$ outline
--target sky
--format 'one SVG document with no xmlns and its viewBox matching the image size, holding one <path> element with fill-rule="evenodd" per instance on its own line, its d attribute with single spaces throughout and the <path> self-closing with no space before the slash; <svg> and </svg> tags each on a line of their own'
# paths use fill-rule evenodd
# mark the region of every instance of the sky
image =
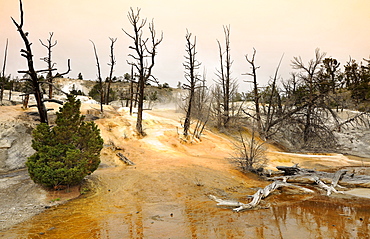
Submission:
<svg viewBox="0 0 370 239">
<path fill-rule="evenodd" d="M 206 71 L 208 84 L 212 84 L 216 78 L 216 70 L 219 66 L 219 56 L 217 40 L 224 44 L 223 26 L 231 26 L 230 37 L 231 57 L 233 61 L 232 75 L 240 84 L 240 92 L 251 90 L 248 81 L 251 77 L 244 74 L 250 72 L 250 67 L 244 56 L 253 54 L 253 48 L 257 50 L 255 64 L 260 67 L 257 72 L 258 79 L 261 84 L 266 84 L 274 74 L 277 65 L 284 54 L 279 75 L 282 79 L 288 79 L 292 71 L 291 60 L 296 56 L 301 56 L 305 63 L 314 57 L 315 49 L 319 48 L 329 56 L 338 59 L 342 66 L 351 58 L 359 61 L 370 56 L 370 1 L 364 0 L 230 0 L 131 0 L 23 0 L 24 18 L 24 31 L 29 32 L 29 39 L 32 45 L 36 69 L 46 69 L 46 63 L 39 59 L 47 55 L 47 49 L 40 44 L 39 39 L 45 42 L 49 37 L 49 32 L 53 32 L 58 43 L 53 49 L 53 59 L 59 72 L 64 72 L 67 68 L 67 59 L 71 59 L 71 72 L 66 76 L 76 79 L 80 71 L 85 79 L 97 80 L 97 69 L 91 40 L 95 42 L 99 57 L 103 77 L 107 77 L 109 73 L 110 37 L 117 38 L 115 49 L 116 64 L 114 75 L 121 76 L 130 71 L 130 67 L 127 63 L 128 55 L 134 52 L 128 48 L 133 42 L 122 30 L 133 32 L 127 17 L 130 8 L 141 8 L 140 16 L 154 22 L 157 33 L 163 32 L 164 39 L 158 48 L 153 74 L 161 83 L 168 83 L 174 88 L 179 81 L 185 83 L 184 74 L 185 37 L 187 29 L 197 39 L 197 60 L 202 63 L 199 73 Z M 24 45 L 11 17 L 20 22 L 18 0 L 0 0 L 0 64 L 3 65 L 4 54 L 6 39 L 9 39 L 9 50 L 5 73 L 16 76 L 18 70 L 27 70 L 27 60 L 20 56 L 20 50 Z M 148 27 L 143 34 L 149 36 Z"/>
</svg>

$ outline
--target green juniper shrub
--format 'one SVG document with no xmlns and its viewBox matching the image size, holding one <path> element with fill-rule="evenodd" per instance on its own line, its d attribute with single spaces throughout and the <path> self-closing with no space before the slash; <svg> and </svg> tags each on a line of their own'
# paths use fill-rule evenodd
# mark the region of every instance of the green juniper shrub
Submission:
<svg viewBox="0 0 370 239">
<path fill-rule="evenodd" d="M 85 176 L 90 174 L 97 169 L 100 163 L 100 152 L 103 147 L 103 140 L 100 135 L 100 131 L 94 122 L 87 122 L 83 121 L 84 117 L 80 115 L 80 110 L 81 102 L 73 96 L 69 96 L 67 101 L 57 114 L 56 126 L 52 127 L 44 123 L 40 124 L 33 132 L 33 137 L 32 146 L 37 152 L 29 157 L 26 163 L 31 179 L 35 182 L 43 186 L 56 189 L 79 184 Z"/>
</svg>

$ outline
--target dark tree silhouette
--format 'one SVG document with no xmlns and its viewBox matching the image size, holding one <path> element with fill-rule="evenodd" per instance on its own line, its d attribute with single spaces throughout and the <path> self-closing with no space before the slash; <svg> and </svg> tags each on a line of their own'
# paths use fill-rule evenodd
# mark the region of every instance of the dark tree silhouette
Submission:
<svg viewBox="0 0 370 239">
<path fill-rule="evenodd" d="M 258 90 L 257 71 L 258 67 L 255 65 L 255 61 L 256 51 L 257 50 L 253 49 L 253 54 L 251 58 L 249 58 L 247 54 L 245 57 L 247 61 L 251 66 L 252 73 L 245 74 L 253 77 L 252 83 L 253 83 L 254 102 L 255 104 L 255 116 L 257 124 L 257 129 L 260 133 L 261 132 L 262 126 L 260 109 L 259 102 L 259 98 L 260 98 Z"/>
<path fill-rule="evenodd" d="M 235 80 L 231 78 L 231 69 L 233 62 L 231 59 L 230 51 L 230 26 L 224 26 L 225 44 L 225 50 L 223 51 L 220 41 L 217 40 L 218 46 L 219 46 L 220 68 L 215 75 L 219 78 L 216 81 L 220 91 L 220 96 L 222 97 L 221 101 L 222 103 L 221 107 L 222 121 L 223 126 L 226 127 L 230 119 L 230 103 L 231 99 L 237 88 Z"/>
<path fill-rule="evenodd" d="M 103 111 L 104 93 L 103 81 L 102 80 L 101 74 L 101 70 L 98 56 L 95 44 L 92 40 L 90 40 L 93 45 L 94 53 L 96 61 L 97 71 L 98 71 L 97 75 L 99 84 L 99 91 L 98 89 L 100 96 L 100 109 L 102 113 Z"/>
<path fill-rule="evenodd" d="M 105 104 L 107 105 L 109 104 L 110 94 L 110 87 L 112 82 L 114 69 L 114 66 L 116 63 L 114 55 L 114 45 L 117 40 L 117 38 L 109 38 L 111 42 L 110 51 L 111 52 L 110 59 L 110 63 L 107 64 L 110 66 L 110 72 L 109 74 L 107 87 L 105 99 Z"/>
<path fill-rule="evenodd" d="M 6 44 L 4 58 L 2 71 L 1 78 L 0 95 L 0 104 L 2 104 L 3 97 L 5 86 L 6 81 L 5 72 L 7 59 L 8 45 L 8 40 L 7 38 Z"/>
<path fill-rule="evenodd" d="M 160 38 L 156 39 L 156 32 L 154 28 L 154 20 L 149 25 L 150 38 L 144 38 L 143 33 L 143 28 L 145 27 L 147 20 L 140 18 L 140 8 L 136 12 L 131 8 L 128 14 L 129 21 L 133 28 L 133 34 L 129 34 L 126 30 L 122 29 L 128 37 L 130 37 L 133 41 L 133 45 L 129 46 L 129 48 L 135 51 L 135 54 L 128 54 L 134 60 L 128 63 L 135 67 L 138 73 L 139 78 L 138 85 L 138 113 L 136 127 L 137 132 L 141 135 L 145 135 L 142 125 L 142 119 L 144 96 L 144 89 L 151 77 L 158 83 L 156 79 L 152 75 L 152 70 L 154 66 L 155 62 L 155 57 L 157 53 L 157 49 L 158 45 L 162 42 L 163 38 L 163 32 Z"/>
<path fill-rule="evenodd" d="M 195 36 L 193 42 L 191 42 L 191 38 L 192 34 L 188 32 L 185 37 L 186 39 L 186 48 L 185 63 L 183 63 L 185 70 L 185 78 L 189 84 L 184 84 L 183 87 L 189 91 L 188 100 L 186 110 L 186 116 L 184 122 L 184 128 L 183 135 L 187 138 L 190 127 L 192 114 L 192 106 L 194 102 L 194 96 L 198 80 L 199 82 L 199 77 L 196 72 L 201 64 L 196 60 L 196 38 Z"/>
<path fill-rule="evenodd" d="M 31 44 L 28 39 L 28 32 L 24 32 L 23 28 L 24 20 L 24 14 L 22 5 L 22 1 L 20 0 L 20 23 L 18 23 L 12 18 L 11 18 L 17 29 L 25 45 L 25 49 L 21 49 L 21 55 L 27 59 L 28 69 L 23 71 L 17 71 L 20 73 L 25 73 L 31 78 L 27 81 L 30 81 L 33 89 L 33 93 L 35 97 L 40 118 L 40 122 L 48 124 L 47 111 L 43 99 L 43 95 L 40 88 L 40 82 L 38 78 L 37 73 L 48 71 L 49 70 L 45 70 L 37 71 L 34 68 L 33 55 L 31 47 Z"/>
</svg>

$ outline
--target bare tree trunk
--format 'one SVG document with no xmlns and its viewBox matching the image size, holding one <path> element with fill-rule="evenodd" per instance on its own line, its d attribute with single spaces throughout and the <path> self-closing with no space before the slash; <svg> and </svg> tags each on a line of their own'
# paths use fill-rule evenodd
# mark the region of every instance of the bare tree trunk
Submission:
<svg viewBox="0 0 370 239">
<path fill-rule="evenodd" d="M 9 86 L 10 84 L 9 89 L 9 91 L 8 100 L 11 101 L 13 88 L 14 86 L 14 81 L 13 80 L 9 80 Z"/>
<path fill-rule="evenodd" d="M 47 40 L 47 42 L 49 43 L 45 44 L 39 39 L 40 42 L 42 46 L 46 47 L 48 51 L 48 56 L 41 59 L 44 60 L 47 64 L 48 66 L 46 80 L 47 80 L 49 89 L 48 96 L 49 99 L 52 99 L 53 95 L 53 87 L 55 87 L 53 84 L 53 82 L 54 78 L 58 77 L 62 77 L 70 72 L 70 59 L 68 59 L 68 68 L 66 72 L 62 73 L 56 73 L 55 77 L 54 75 L 53 77 L 52 71 L 58 70 L 54 68 L 54 67 L 56 63 L 52 63 L 52 48 L 57 45 L 57 41 L 56 40 L 53 44 L 52 42 L 52 38 L 54 34 L 53 32 L 49 33 L 50 37 Z"/>
<path fill-rule="evenodd" d="M 110 74 L 109 74 L 107 90 L 105 100 L 106 105 L 110 104 L 109 103 L 110 90 L 110 86 L 112 81 L 114 66 L 116 63 L 114 55 L 114 44 L 117 40 L 117 38 L 113 39 L 114 38 L 110 38 L 111 43 L 111 47 L 109 48 L 111 49 L 110 62 L 108 65 L 110 65 Z"/>
<path fill-rule="evenodd" d="M 225 87 L 224 100 L 224 123 L 223 121 L 224 126 L 227 126 L 227 124 L 230 118 L 230 110 L 231 86 L 231 68 L 232 62 L 230 56 L 230 26 L 228 27 L 224 27 L 225 39 L 225 51 L 226 55 L 225 64 L 226 71 L 225 80 L 225 84 L 224 89 Z"/>
<path fill-rule="evenodd" d="M 4 56 L 4 60 L 3 64 L 2 73 L 1 85 L 0 94 L 0 104 L 2 104 L 4 91 L 5 87 L 6 78 L 5 77 L 5 71 L 7 58 L 8 44 L 8 40 L 7 38 L 6 44 Z"/>
<path fill-rule="evenodd" d="M 25 97 L 23 101 L 23 109 L 27 109 L 28 107 L 29 98 L 29 94 L 25 94 Z"/>
<path fill-rule="evenodd" d="M 225 44 L 225 52 L 222 51 L 221 43 L 217 40 L 219 48 L 220 66 L 220 70 L 216 74 L 218 78 L 218 83 L 221 87 L 222 97 L 222 123 L 225 128 L 230 120 L 230 101 L 235 87 L 232 79 L 231 78 L 231 69 L 232 63 L 230 55 L 230 26 L 224 26 Z M 226 55 L 224 60 L 224 54 Z"/>
<path fill-rule="evenodd" d="M 137 132 L 141 135 L 145 135 L 142 125 L 142 118 L 144 98 L 144 90 L 147 83 L 152 75 L 152 69 L 154 66 L 156 53 L 156 49 L 163 39 L 163 33 L 160 39 L 156 39 L 156 32 L 154 28 L 154 22 L 149 23 L 149 30 L 151 37 L 144 39 L 142 38 L 143 34 L 143 28 L 146 24 L 146 19 L 140 19 L 140 9 L 135 13 L 133 9 L 131 8 L 128 14 L 128 18 L 130 22 L 134 29 L 134 34 L 132 35 L 124 30 L 125 34 L 130 37 L 134 41 L 134 45 L 128 48 L 135 50 L 136 55 L 128 55 L 133 58 L 134 62 L 129 63 L 137 69 L 139 75 L 138 90 L 138 115 L 137 119 L 136 128 Z"/>
<path fill-rule="evenodd" d="M 50 36 L 48 40 L 47 39 L 48 43 L 47 45 L 43 43 L 39 38 L 39 40 L 42 45 L 47 48 L 48 52 L 48 56 L 42 59 L 47 63 L 48 67 L 48 71 L 46 79 L 49 83 L 52 83 L 53 81 L 53 77 L 52 73 L 53 67 L 55 64 L 52 63 L 52 48 L 57 45 L 57 41 L 56 40 L 53 44 L 52 42 L 52 38 L 54 33 L 50 33 L 49 32 Z M 48 95 L 50 100 L 52 98 L 53 90 L 53 88 L 51 84 L 49 84 L 49 93 Z"/>
<path fill-rule="evenodd" d="M 132 115 L 133 106 L 134 94 L 133 90 L 134 90 L 133 84 L 134 82 L 133 67 L 133 65 L 131 65 L 131 74 L 130 79 L 131 77 L 130 84 L 130 115 Z"/>
<path fill-rule="evenodd" d="M 101 72 L 100 67 L 99 60 L 96 49 L 94 42 L 90 40 L 92 42 L 95 56 L 97 64 L 98 76 L 99 83 L 100 97 L 100 108 L 102 114 L 103 112 L 104 95 L 103 87 L 103 84 L 101 76 Z"/>
<path fill-rule="evenodd" d="M 20 4 L 21 20 L 20 24 L 19 24 L 12 18 L 13 23 L 15 24 L 20 35 L 25 44 L 26 50 L 22 49 L 21 50 L 21 55 L 27 59 L 28 66 L 28 70 L 26 71 L 17 71 L 20 73 L 26 73 L 30 76 L 32 85 L 33 88 L 39 114 L 41 123 L 45 123 L 48 124 L 48 122 L 47 111 L 43 101 L 43 96 L 40 87 L 37 75 L 37 73 L 34 68 L 33 57 L 32 51 L 31 48 L 31 44 L 28 39 L 28 33 L 25 33 L 22 28 L 23 28 L 23 14 L 22 1 L 20 0 Z"/>
<path fill-rule="evenodd" d="M 195 58 L 197 52 L 196 51 L 196 37 L 194 37 L 194 41 L 195 42 L 191 43 L 191 33 L 187 32 L 186 37 L 185 35 L 186 41 L 186 50 L 187 54 L 185 57 L 186 60 L 184 64 L 183 64 L 185 68 L 185 77 L 186 79 L 189 83 L 189 85 L 184 85 L 185 88 L 188 89 L 189 93 L 188 102 L 187 104 L 186 115 L 184 123 L 184 128 L 183 135 L 187 138 L 190 127 L 192 112 L 192 104 L 193 104 L 196 85 L 199 79 L 195 71 L 199 68 L 200 65 Z"/>
<path fill-rule="evenodd" d="M 248 58 L 248 55 L 245 56 L 248 63 L 251 65 L 252 73 L 247 73 L 247 75 L 249 75 L 253 77 L 253 82 L 252 80 L 253 86 L 254 98 L 255 108 L 257 127 L 258 132 L 261 132 L 262 126 L 260 108 L 259 101 L 260 95 L 259 97 L 258 86 L 256 70 L 260 67 L 257 67 L 256 68 L 254 60 L 255 61 L 256 50 L 253 48 L 254 51 L 251 59 Z"/>
<path fill-rule="evenodd" d="M 142 123 L 143 109 L 144 97 L 145 81 L 142 76 L 141 78 L 140 76 L 139 81 L 138 102 L 138 109 L 137 116 L 136 129 L 139 134 L 143 136 L 145 135 L 145 132 L 143 130 Z"/>
</svg>

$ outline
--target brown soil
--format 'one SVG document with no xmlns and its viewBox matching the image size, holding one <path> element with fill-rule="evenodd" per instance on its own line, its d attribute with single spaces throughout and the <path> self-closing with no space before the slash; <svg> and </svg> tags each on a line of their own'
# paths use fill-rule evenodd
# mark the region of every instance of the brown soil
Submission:
<svg viewBox="0 0 370 239">
<path fill-rule="evenodd" d="M 318 195 L 301 195 L 275 194 L 267 198 L 257 210 L 236 213 L 229 209 L 220 208 L 209 198 L 211 194 L 221 198 L 248 202 L 246 195 L 252 195 L 258 187 L 263 187 L 269 183 L 252 174 L 242 174 L 228 159 L 233 149 L 233 145 L 228 137 L 206 131 L 201 140 L 191 143 L 180 140 L 181 128 L 179 119 L 183 116 L 171 110 L 145 111 L 144 119 L 145 137 L 138 137 L 135 132 L 135 116 L 130 116 L 124 111 L 118 112 L 107 106 L 105 117 L 96 121 L 100 129 L 106 145 L 101 154 L 102 162 L 100 169 L 87 178 L 86 183 L 91 191 L 74 200 L 57 207 L 53 207 L 27 221 L 0 233 L 3 238 L 165 238 L 295 238 L 298 232 L 301 238 L 337 238 L 342 235 L 350 237 L 365 235 L 369 232 L 368 226 L 370 203 L 364 199 L 350 199 L 333 197 L 329 198 Z M 272 168 L 278 165 L 292 165 L 298 163 L 303 166 L 313 166 L 317 169 L 362 164 L 359 160 L 350 160 L 342 155 L 315 155 L 311 156 L 288 154 L 279 151 L 271 146 L 267 154 Z M 134 162 L 135 166 L 127 166 L 115 155 L 118 151 Z M 89 106 L 84 106 L 82 111 L 91 114 L 95 111 Z M 59 197 L 55 195 L 47 199 Z"/>
</svg>

